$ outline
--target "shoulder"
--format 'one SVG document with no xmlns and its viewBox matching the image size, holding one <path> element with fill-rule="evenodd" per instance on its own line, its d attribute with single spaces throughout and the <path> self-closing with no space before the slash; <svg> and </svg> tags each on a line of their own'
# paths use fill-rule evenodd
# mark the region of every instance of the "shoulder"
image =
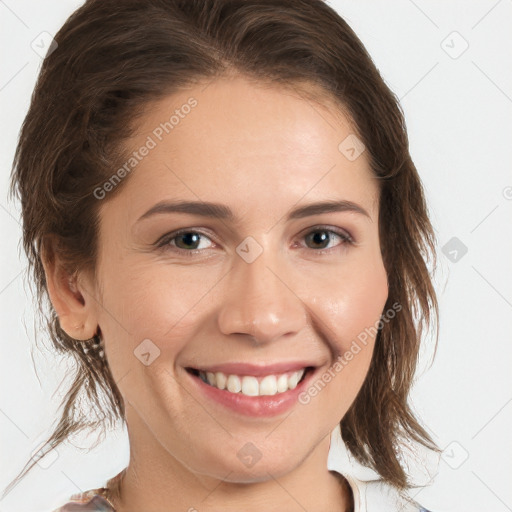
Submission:
<svg viewBox="0 0 512 512">
<path fill-rule="evenodd" d="M 96 489 L 92 489 L 85 492 L 72 495 L 69 502 L 68 502 L 52 512 L 115 512 L 114 508 L 110 505 L 102 495 L 103 488 Z"/>
<path fill-rule="evenodd" d="M 413 488 L 409 491 L 399 489 L 386 482 L 372 469 L 359 463 L 352 455 L 342 440 L 338 424 L 331 434 L 331 443 L 328 456 L 327 469 L 342 474 L 348 482 L 353 492 L 355 512 L 372 512 L 376 511 L 383 512 L 433 512 L 419 504 L 413 497 L 419 492 Z M 425 462 L 421 459 L 421 469 L 424 474 L 422 478 L 416 473 L 414 480 L 420 488 L 426 487 L 432 480 L 434 476 L 431 472 L 430 464 Z"/>
<path fill-rule="evenodd" d="M 370 481 L 368 482 L 358 482 L 358 490 L 360 495 L 361 505 L 360 511 L 369 511 L 378 510 L 383 512 L 385 511 L 418 512 L 434 512 L 423 507 L 407 493 L 400 491 L 396 488 L 381 481 Z"/>
</svg>

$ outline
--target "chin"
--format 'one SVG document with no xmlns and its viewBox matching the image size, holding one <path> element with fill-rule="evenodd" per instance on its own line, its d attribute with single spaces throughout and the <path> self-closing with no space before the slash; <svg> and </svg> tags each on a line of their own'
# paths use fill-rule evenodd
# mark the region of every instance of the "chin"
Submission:
<svg viewBox="0 0 512 512">
<path fill-rule="evenodd" d="M 237 468 L 227 465 L 221 465 L 225 471 L 219 471 L 219 466 L 212 472 L 202 472 L 216 479 L 235 484 L 252 484 L 260 482 L 264 482 L 274 478 L 279 478 L 291 472 L 296 466 L 291 465 L 289 460 L 285 466 L 280 463 L 264 463 L 260 460 L 256 465 L 251 468 L 240 468 L 240 464 Z"/>
<path fill-rule="evenodd" d="M 228 482 L 233 483 L 247 484 L 267 481 L 272 478 L 279 478 L 294 470 L 307 457 L 307 453 L 301 454 L 299 448 L 287 447 L 280 446 L 280 450 L 274 450 L 269 447 L 259 450 L 248 440 L 241 443 L 242 449 L 232 448 L 233 457 L 227 456 L 231 449 L 226 446 L 216 446 L 207 461 L 203 458 L 196 467 L 191 469 L 195 472 Z M 223 451 L 226 456 L 219 459 L 219 456 Z M 266 457 L 264 452 L 269 453 Z M 289 456 L 293 452 L 293 457 Z"/>
</svg>

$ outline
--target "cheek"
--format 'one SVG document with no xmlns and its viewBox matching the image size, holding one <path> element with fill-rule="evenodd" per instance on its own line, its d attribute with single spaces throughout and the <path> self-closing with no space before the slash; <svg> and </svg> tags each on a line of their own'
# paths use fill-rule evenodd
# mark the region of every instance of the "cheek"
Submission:
<svg viewBox="0 0 512 512">
<path fill-rule="evenodd" d="M 337 356 L 350 349 L 354 340 L 358 341 L 363 355 L 363 349 L 367 346 L 372 348 L 378 324 L 388 297 L 388 288 L 387 275 L 380 254 L 370 254 L 363 257 L 355 257 L 349 260 L 346 265 L 341 265 L 326 278 L 319 275 L 315 282 L 323 282 L 321 289 L 317 289 L 313 302 L 315 315 L 324 327 L 326 336 L 331 342 Z M 365 358 L 371 358 L 371 350 L 365 353 Z"/>
<path fill-rule="evenodd" d="M 178 427 L 180 423 L 179 412 L 184 410 L 183 397 L 176 386 L 173 366 L 180 353 L 194 336 L 198 321 L 193 306 L 201 300 L 200 290 L 178 269 L 172 272 L 169 266 L 164 273 L 156 263 L 136 263 L 132 260 L 130 265 L 105 270 L 106 283 L 103 296 L 104 314 L 100 321 L 106 342 L 106 353 L 111 372 L 126 403 L 134 407 L 141 413 L 143 407 L 145 411 L 143 415 L 150 421 L 159 422 L 158 412 L 165 410 L 173 417 L 173 424 Z"/>
<path fill-rule="evenodd" d="M 192 265 L 174 265 L 142 256 L 128 259 L 105 258 L 100 278 L 104 284 L 101 302 L 100 322 L 104 336 L 107 341 L 107 354 L 113 370 L 122 375 L 131 368 L 140 366 L 140 361 L 135 358 L 142 347 L 148 347 L 152 358 L 158 353 L 155 363 L 165 362 L 166 369 L 170 369 L 174 358 L 194 335 L 204 318 L 199 318 L 199 312 L 211 307 L 213 293 L 207 293 L 213 289 L 219 278 L 215 272 L 207 272 L 199 270 Z"/>
<path fill-rule="evenodd" d="M 320 409 L 336 417 L 336 421 L 342 418 L 353 402 L 365 379 L 370 365 L 378 327 L 388 296 L 388 287 L 387 276 L 381 258 L 377 256 L 357 265 L 348 265 L 337 272 L 337 278 L 324 282 L 323 292 L 315 297 L 313 310 L 318 321 L 319 329 L 329 342 L 332 352 L 333 358 L 329 365 L 308 388 L 304 393 L 301 403 L 308 404 L 319 396 L 324 405 Z"/>
</svg>

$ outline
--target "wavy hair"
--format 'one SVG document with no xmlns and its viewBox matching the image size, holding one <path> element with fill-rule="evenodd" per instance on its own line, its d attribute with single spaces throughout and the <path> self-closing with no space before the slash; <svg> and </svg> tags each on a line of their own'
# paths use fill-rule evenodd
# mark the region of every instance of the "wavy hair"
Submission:
<svg viewBox="0 0 512 512">
<path fill-rule="evenodd" d="M 69 17 L 55 37 L 57 48 L 46 56 L 21 130 L 13 164 L 10 193 L 22 201 L 23 245 L 36 286 L 37 299 L 55 351 L 70 356 L 76 363 L 73 383 L 61 403 L 63 415 L 42 451 L 54 448 L 75 432 L 124 419 L 124 402 L 107 363 L 94 350 L 83 351 L 84 342 L 71 338 L 62 329 L 49 299 L 42 259 L 57 251 L 71 277 L 84 270 L 94 271 L 98 251 L 99 203 L 92 191 L 103 184 L 124 159 L 122 143 L 131 133 L 146 104 L 196 83 L 236 73 L 257 82 L 300 90 L 302 95 L 328 99 L 348 115 L 366 149 L 371 168 L 380 185 L 379 230 L 381 249 L 389 285 L 389 295 L 385 309 L 398 302 L 403 309 L 379 330 L 369 372 L 358 395 L 341 422 L 341 435 L 353 455 L 362 463 L 376 470 L 384 480 L 401 489 L 411 485 L 400 458 L 400 443 L 407 438 L 436 451 L 438 447 L 412 411 L 408 398 L 416 368 L 422 334 L 438 317 L 438 305 L 427 263 L 436 261 L 434 229 L 430 223 L 422 184 L 409 152 L 404 116 L 397 97 L 390 91 L 360 40 L 346 22 L 322 0 L 119 0 L 113 1 L 89 0 Z M 78 406 L 84 393 L 90 406 L 103 415 L 103 421 L 91 425 L 88 412 Z M 7 491 L 35 465 L 33 459 L 9 487 Z M 128 176 L 105 200 L 120 192 Z"/>
</svg>

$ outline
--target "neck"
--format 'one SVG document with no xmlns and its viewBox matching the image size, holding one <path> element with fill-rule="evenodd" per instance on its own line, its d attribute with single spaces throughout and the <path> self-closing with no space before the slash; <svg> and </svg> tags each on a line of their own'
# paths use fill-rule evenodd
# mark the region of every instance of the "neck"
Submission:
<svg viewBox="0 0 512 512">
<path fill-rule="evenodd" d="M 155 438 L 139 418 L 134 422 L 133 416 L 127 424 L 138 428 L 129 430 L 131 452 L 129 466 L 109 482 L 110 498 L 117 512 L 133 512 L 143 510 L 147 512 L 167 511 L 210 512 L 221 510 L 225 512 L 234 512 L 242 509 L 246 512 L 259 512 L 263 510 L 285 510 L 289 512 L 348 512 L 353 511 L 352 492 L 345 478 L 338 473 L 327 470 L 330 434 L 325 436 L 300 466 L 277 478 L 270 474 L 268 479 L 252 483 L 241 483 L 228 480 L 229 473 L 224 480 L 193 472 L 169 454 Z"/>
</svg>

